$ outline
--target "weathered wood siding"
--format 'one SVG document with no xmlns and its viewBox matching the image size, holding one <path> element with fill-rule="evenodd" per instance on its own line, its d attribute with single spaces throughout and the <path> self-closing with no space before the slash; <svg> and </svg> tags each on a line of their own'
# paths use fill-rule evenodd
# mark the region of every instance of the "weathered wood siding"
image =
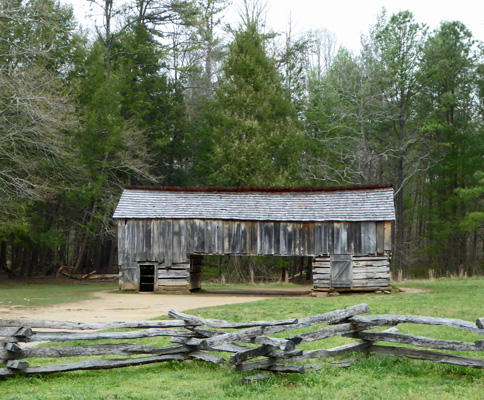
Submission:
<svg viewBox="0 0 484 400">
<path fill-rule="evenodd" d="M 351 265 L 352 281 L 346 288 L 354 290 L 372 288 L 386 288 L 390 286 L 390 263 L 388 254 L 383 255 L 361 256 L 353 256 Z M 318 257 L 313 260 L 313 281 L 315 289 L 328 290 L 343 287 L 334 283 L 334 273 L 331 267 L 331 257 L 327 256 L 325 257 Z"/>
<path fill-rule="evenodd" d="M 227 255 L 234 254 L 243 255 L 310 256 L 315 257 L 333 254 L 352 254 L 353 256 L 382 255 L 391 250 L 391 222 L 269 222 L 247 221 L 207 220 L 192 219 L 188 220 L 154 219 L 118 219 L 118 240 L 120 272 L 120 285 L 122 290 L 136 290 L 139 280 L 139 263 L 156 263 L 160 265 L 158 275 L 158 287 L 169 286 L 187 286 L 190 269 L 189 255 Z M 177 273 L 167 272 L 171 269 L 185 270 Z M 355 283 L 358 279 L 358 271 L 354 271 Z M 365 278 L 370 284 L 372 278 Z M 193 276 L 193 282 L 198 280 Z"/>
</svg>

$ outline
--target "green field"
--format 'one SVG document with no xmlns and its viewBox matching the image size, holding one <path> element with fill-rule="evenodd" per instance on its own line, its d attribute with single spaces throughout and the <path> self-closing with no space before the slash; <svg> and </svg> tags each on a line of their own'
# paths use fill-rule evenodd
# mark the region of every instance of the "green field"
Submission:
<svg viewBox="0 0 484 400">
<path fill-rule="evenodd" d="M 235 398 L 258 399 L 428 399 L 483 399 L 484 371 L 475 369 L 433 364 L 423 361 L 371 357 L 360 361 L 347 368 L 325 368 L 316 372 L 309 372 L 304 375 L 287 375 L 275 376 L 269 380 L 246 385 L 241 382 L 242 374 L 236 373 L 229 368 L 190 361 L 128 368 L 115 370 L 75 372 L 37 377 L 20 377 L 0 382 L 0 399 L 218 399 Z M 463 279 L 410 282 L 400 285 L 427 290 L 420 293 L 385 295 L 342 296 L 333 298 L 276 298 L 250 303 L 190 310 L 191 314 L 234 321 L 303 317 L 365 302 L 370 306 L 372 314 L 408 314 L 457 318 L 473 321 L 479 317 L 484 317 L 484 278 Z M 442 327 L 399 325 L 400 331 L 437 338 L 470 341 L 481 340 L 482 336 Z M 335 338 L 327 346 L 345 343 L 351 339 Z M 167 343 L 151 339 L 148 343 Z M 322 343 L 317 341 L 316 346 L 322 347 Z M 44 360 L 34 360 L 38 363 Z"/>
</svg>

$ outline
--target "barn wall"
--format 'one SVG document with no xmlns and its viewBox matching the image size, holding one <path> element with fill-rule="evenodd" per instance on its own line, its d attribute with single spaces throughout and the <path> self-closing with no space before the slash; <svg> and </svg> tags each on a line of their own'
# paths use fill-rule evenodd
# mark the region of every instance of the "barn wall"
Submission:
<svg viewBox="0 0 484 400">
<path fill-rule="evenodd" d="M 388 288 L 390 285 L 390 263 L 389 254 L 384 255 L 362 256 L 350 256 L 352 262 L 348 267 L 348 271 L 351 278 L 348 284 L 341 284 L 340 280 L 337 276 L 338 270 L 334 268 L 333 261 L 330 256 L 322 257 L 318 257 L 313 260 L 313 281 L 315 290 L 328 291 L 332 289 L 342 290 L 341 289 L 363 290 L 371 288 Z"/>
<path fill-rule="evenodd" d="M 333 254 L 351 254 L 356 257 L 371 255 L 383 255 L 391 250 L 391 222 L 331 222 L 321 223 L 307 222 L 301 223 L 283 222 L 232 221 L 218 220 L 185 220 L 123 219 L 118 221 L 118 241 L 120 272 L 120 290 L 136 290 L 139 281 L 138 264 L 143 263 L 158 263 L 157 287 L 162 291 L 170 287 L 188 287 L 190 268 L 189 254 L 226 255 L 230 254 L 253 255 L 308 256 L 318 257 Z M 373 282 L 368 278 L 368 284 Z M 355 277 L 359 274 L 357 269 Z"/>
</svg>

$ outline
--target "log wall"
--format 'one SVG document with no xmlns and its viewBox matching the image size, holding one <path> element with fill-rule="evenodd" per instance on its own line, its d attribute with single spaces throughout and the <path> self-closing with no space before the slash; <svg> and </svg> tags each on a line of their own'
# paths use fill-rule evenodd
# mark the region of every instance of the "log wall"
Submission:
<svg viewBox="0 0 484 400">
<path fill-rule="evenodd" d="M 391 222 L 268 222 L 248 221 L 202 220 L 122 219 L 118 221 L 118 241 L 120 272 L 120 290 L 137 290 L 139 286 L 139 264 L 155 264 L 158 270 L 154 290 L 165 290 L 197 288 L 201 262 L 190 262 L 190 255 L 258 255 L 323 257 L 332 254 L 351 254 L 357 257 L 372 255 L 383 256 L 391 251 Z M 357 284 L 367 286 L 372 284 L 371 272 L 367 271 Z M 381 274 L 386 270 L 382 268 L 377 272 Z M 356 276 L 361 275 L 360 271 L 355 270 Z M 316 260 L 324 263 L 324 258 Z"/>
<path fill-rule="evenodd" d="M 390 285 L 390 261 L 388 253 L 383 255 L 363 256 L 353 256 L 351 265 L 350 265 L 352 280 L 351 285 L 347 288 L 357 291 L 372 288 L 387 289 Z M 318 257 L 313 260 L 313 281 L 315 290 L 328 291 L 338 286 L 334 284 L 334 274 L 331 269 L 331 259 L 328 255 L 327 257 Z"/>
</svg>

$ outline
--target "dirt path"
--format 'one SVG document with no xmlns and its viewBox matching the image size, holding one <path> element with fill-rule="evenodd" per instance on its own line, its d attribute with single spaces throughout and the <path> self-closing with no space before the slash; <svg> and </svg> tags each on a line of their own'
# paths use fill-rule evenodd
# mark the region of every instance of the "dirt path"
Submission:
<svg viewBox="0 0 484 400">
<path fill-rule="evenodd" d="M 144 293 L 117 293 L 110 291 L 103 291 L 95 293 L 96 298 L 70 303 L 65 303 L 52 306 L 24 308 L 14 307 L 0 310 L 0 318 L 21 318 L 51 320 L 93 322 L 133 320 L 144 320 L 166 315 L 169 309 L 174 309 L 178 311 L 183 311 L 196 308 L 257 301 L 267 298 L 274 298 L 274 296 L 265 296 L 213 294 L 204 293 L 187 295 L 179 295 Z"/>
</svg>

